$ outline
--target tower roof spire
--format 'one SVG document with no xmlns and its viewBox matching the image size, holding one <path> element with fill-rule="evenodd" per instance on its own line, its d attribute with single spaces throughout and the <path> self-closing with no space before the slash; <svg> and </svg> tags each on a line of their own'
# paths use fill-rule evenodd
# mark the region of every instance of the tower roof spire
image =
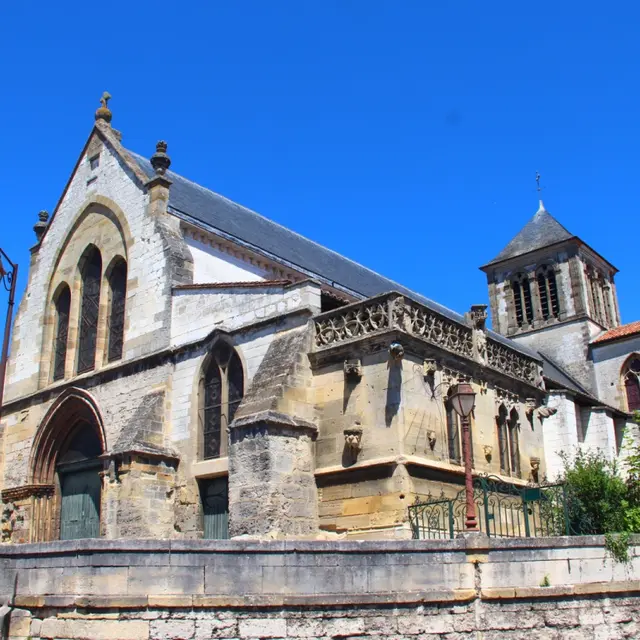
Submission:
<svg viewBox="0 0 640 640">
<path fill-rule="evenodd" d="M 547 211 L 541 199 L 538 210 L 530 220 L 496 257 L 485 266 L 512 258 L 571 238 L 575 237 Z"/>
</svg>

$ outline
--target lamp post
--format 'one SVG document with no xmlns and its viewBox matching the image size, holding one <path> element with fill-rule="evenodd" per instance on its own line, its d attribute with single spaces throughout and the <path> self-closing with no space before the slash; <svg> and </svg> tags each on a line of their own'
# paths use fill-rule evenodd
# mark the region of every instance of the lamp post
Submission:
<svg viewBox="0 0 640 640">
<path fill-rule="evenodd" d="M 475 393 L 472 387 L 469 383 L 460 383 L 452 389 L 450 396 L 450 401 L 452 406 L 462 421 L 462 438 L 465 475 L 466 513 L 465 528 L 469 531 L 476 531 L 478 527 L 473 492 L 473 486 L 471 452 L 470 423 L 469 417 L 474 408 L 475 402 Z"/>
<path fill-rule="evenodd" d="M 0 365 L 0 417 L 2 412 L 5 377 L 12 318 L 18 269 L 18 265 L 13 263 L 4 251 L 0 247 L 0 280 L 5 289 L 9 292 L 9 298 L 2 350 Z M 3 257 L 9 268 L 7 271 L 3 264 Z"/>
</svg>

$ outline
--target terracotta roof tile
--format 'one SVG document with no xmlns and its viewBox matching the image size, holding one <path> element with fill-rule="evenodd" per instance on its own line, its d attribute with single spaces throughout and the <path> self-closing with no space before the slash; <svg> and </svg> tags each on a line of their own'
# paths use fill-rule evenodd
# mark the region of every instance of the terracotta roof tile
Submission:
<svg viewBox="0 0 640 640">
<path fill-rule="evenodd" d="M 591 341 L 591 344 L 600 343 L 625 337 L 640 333 L 640 321 L 636 321 L 615 328 L 607 331 Z"/>
</svg>

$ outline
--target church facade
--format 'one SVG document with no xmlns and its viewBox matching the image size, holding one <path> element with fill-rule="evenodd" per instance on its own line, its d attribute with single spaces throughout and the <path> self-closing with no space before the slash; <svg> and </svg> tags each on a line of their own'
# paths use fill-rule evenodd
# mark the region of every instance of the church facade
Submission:
<svg viewBox="0 0 640 640">
<path fill-rule="evenodd" d="M 27 287 L 15 319 L 0 430 L 0 486 L 2 498 L 2 541 L 18 543 L 80 538 L 203 538 L 341 535 L 359 538 L 411 538 L 406 508 L 425 496 L 455 496 L 463 487 L 461 424 L 448 398 L 457 382 L 470 381 L 477 396 L 471 426 L 474 474 L 490 474 L 518 488 L 545 479 L 557 468 L 555 441 L 571 446 L 594 442 L 618 456 L 629 422 L 639 371 L 636 356 L 640 335 L 620 328 L 613 278 L 614 268 L 573 235 L 534 248 L 505 252 L 486 267 L 495 332 L 486 329 L 486 305 L 472 305 L 464 317 L 171 172 L 166 143 L 160 141 L 150 160 L 125 149 L 104 98 L 93 129 L 52 216 L 42 213 L 36 227 Z"/>
</svg>

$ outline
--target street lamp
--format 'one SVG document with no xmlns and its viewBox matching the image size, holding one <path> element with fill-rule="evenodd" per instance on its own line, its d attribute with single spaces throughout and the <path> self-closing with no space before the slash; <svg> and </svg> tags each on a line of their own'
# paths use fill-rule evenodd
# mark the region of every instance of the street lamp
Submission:
<svg viewBox="0 0 640 640">
<path fill-rule="evenodd" d="M 463 452 L 465 471 L 466 515 L 465 525 L 466 529 L 470 531 L 477 530 L 477 522 L 473 491 L 473 486 L 471 454 L 470 422 L 469 417 L 474 408 L 475 402 L 475 393 L 470 383 L 460 383 L 453 387 L 449 396 L 452 407 L 461 419 L 462 423 L 462 436 Z"/>
<path fill-rule="evenodd" d="M 0 281 L 4 287 L 9 293 L 8 307 L 0 363 L 0 416 L 1 414 L 5 379 L 5 375 L 8 353 L 9 341 L 17 278 L 18 269 L 18 265 L 13 263 L 2 249 L 0 249 Z M 6 270 L 3 264 L 3 257 L 10 270 Z"/>
</svg>

